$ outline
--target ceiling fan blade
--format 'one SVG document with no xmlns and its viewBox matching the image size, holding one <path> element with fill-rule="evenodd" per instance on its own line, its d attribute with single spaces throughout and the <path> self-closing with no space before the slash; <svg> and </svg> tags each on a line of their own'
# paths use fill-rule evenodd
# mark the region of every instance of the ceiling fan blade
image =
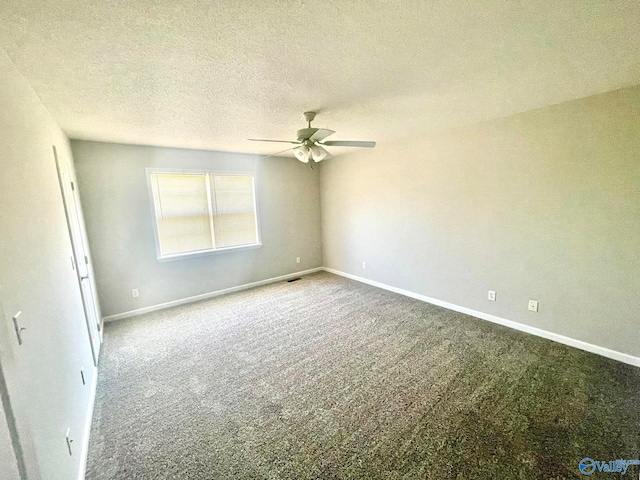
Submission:
<svg viewBox="0 0 640 480">
<path fill-rule="evenodd" d="M 265 159 L 277 156 L 281 154 L 299 147 L 292 147 L 282 151 L 266 156 L 262 158 Z"/>
<path fill-rule="evenodd" d="M 302 142 L 294 141 L 275 140 L 265 139 L 247 139 L 250 141 L 270 142 L 285 143 L 295 144 L 299 144 Z"/>
<path fill-rule="evenodd" d="M 373 141 L 328 141 L 321 143 L 321 145 L 330 146 L 352 147 L 356 147 L 373 148 L 377 143 Z"/>
<path fill-rule="evenodd" d="M 335 133 L 334 131 L 326 129 L 319 129 L 308 139 L 313 142 L 320 141 L 329 136 Z"/>
</svg>

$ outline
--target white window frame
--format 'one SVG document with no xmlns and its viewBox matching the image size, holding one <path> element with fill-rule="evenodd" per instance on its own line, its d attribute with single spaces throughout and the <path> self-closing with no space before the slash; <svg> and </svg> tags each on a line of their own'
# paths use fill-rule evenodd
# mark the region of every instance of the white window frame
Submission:
<svg viewBox="0 0 640 480">
<path fill-rule="evenodd" d="M 260 216 L 258 206 L 258 198 L 257 175 L 256 171 L 235 171 L 200 169 L 178 169 L 149 167 L 145 168 L 151 217 L 156 250 L 156 257 L 158 261 L 162 262 L 220 254 L 227 252 L 236 252 L 260 248 L 262 245 L 260 223 Z M 166 255 L 162 255 L 156 216 L 151 175 L 165 173 L 172 174 L 199 175 L 250 176 L 253 180 L 254 204 L 257 243 L 253 244 L 209 249 Z M 207 190 L 209 195 L 210 186 L 207 184 Z M 212 235 L 216 235 L 215 234 L 212 227 Z"/>
</svg>

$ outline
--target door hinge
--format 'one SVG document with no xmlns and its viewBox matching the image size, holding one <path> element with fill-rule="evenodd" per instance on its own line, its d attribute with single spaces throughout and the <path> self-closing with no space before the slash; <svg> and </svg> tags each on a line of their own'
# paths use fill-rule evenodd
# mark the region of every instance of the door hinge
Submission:
<svg viewBox="0 0 640 480">
<path fill-rule="evenodd" d="M 66 442 L 68 450 L 69 455 L 72 456 L 72 446 L 73 440 L 71 437 L 70 432 L 70 428 L 67 428 L 66 435 Z"/>
<path fill-rule="evenodd" d="M 84 258 L 86 266 L 87 265 L 89 264 L 88 260 L 88 256 L 85 255 Z"/>
<path fill-rule="evenodd" d="M 69 182 L 71 183 L 71 187 L 73 191 L 75 191 L 75 187 L 74 182 Z"/>
<path fill-rule="evenodd" d="M 21 345 L 23 344 L 22 333 L 26 328 L 19 325 L 19 318 L 22 313 L 21 311 L 18 311 L 12 318 L 17 338 L 18 344 Z"/>
</svg>

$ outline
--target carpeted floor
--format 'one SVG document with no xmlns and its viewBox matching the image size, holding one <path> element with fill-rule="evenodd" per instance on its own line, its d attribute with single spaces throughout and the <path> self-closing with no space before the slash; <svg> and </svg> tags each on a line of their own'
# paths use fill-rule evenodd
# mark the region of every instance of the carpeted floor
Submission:
<svg viewBox="0 0 640 480">
<path fill-rule="evenodd" d="M 443 479 L 582 478 L 577 465 L 586 456 L 597 460 L 638 459 L 640 454 L 640 369 L 333 275 L 319 272 L 292 283 L 283 282 L 106 325 L 88 462 L 87 479 Z M 596 473 L 587 478 L 615 478 L 620 473 Z M 625 478 L 638 478 L 638 466 L 630 466 Z"/>
</svg>

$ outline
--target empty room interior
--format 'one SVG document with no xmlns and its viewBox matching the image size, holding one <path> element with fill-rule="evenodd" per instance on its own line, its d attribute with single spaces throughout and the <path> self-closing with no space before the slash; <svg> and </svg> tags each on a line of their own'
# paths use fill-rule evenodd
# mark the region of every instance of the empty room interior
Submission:
<svg viewBox="0 0 640 480">
<path fill-rule="evenodd" d="M 266 2 L 25 0 L 0 2 L 0 256 L 0 476 L 1 480 L 260 479 L 502 479 L 638 478 L 640 471 L 640 3 L 629 1 L 288 1 Z"/>
</svg>

